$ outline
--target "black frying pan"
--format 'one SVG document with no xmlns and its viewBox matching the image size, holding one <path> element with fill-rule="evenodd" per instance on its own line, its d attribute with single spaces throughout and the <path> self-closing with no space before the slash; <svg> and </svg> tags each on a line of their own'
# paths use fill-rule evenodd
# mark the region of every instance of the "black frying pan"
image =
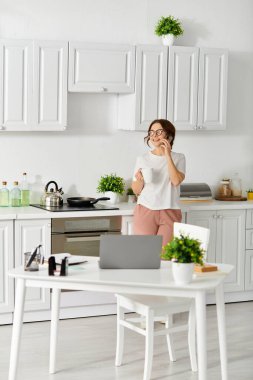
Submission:
<svg viewBox="0 0 253 380">
<path fill-rule="evenodd" d="M 106 200 L 110 200 L 110 198 L 106 197 L 97 198 L 83 197 L 69 197 L 71 198 L 67 198 L 67 204 L 68 202 L 69 206 L 76 207 L 91 207 L 96 203 L 99 201 Z"/>
</svg>

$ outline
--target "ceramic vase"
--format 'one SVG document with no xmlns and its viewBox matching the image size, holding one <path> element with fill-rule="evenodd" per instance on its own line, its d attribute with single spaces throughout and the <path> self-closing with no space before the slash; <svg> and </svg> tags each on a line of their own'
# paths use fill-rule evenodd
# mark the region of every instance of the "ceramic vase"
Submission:
<svg viewBox="0 0 253 380">
<path fill-rule="evenodd" d="M 119 195 L 117 193 L 110 191 L 108 191 L 104 193 L 104 196 L 109 198 L 111 199 L 105 202 L 112 204 L 115 204 L 119 202 Z"/>
<path fill-rule="evenodd" d="M 194 267 L 194 263 L 184 263 L 172 262 L 172 272 L 174 280 L 177 284 L 181 284 L 181 285 L 190 283 L 192 280 Z"/>
<path fill-rule="evenodd" d="M 163 45 L 167 46 L 171 46 L 173 45 L 175 40 L 175 36 L 171 34 L 166 34 L 168 35 L 163 35 L 162 38 Z"/>
</svg>

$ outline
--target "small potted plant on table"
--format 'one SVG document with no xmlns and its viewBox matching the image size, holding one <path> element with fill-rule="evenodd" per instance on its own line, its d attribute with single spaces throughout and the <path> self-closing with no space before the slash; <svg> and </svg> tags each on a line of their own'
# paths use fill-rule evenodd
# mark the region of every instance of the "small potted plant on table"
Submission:
<svg viewBox="0 0 253 380">
<path fill-rule="evenodd" d="M 166 17 L 162 17 L 159 19 L 155 28 L 155 34 L 162 37 L 163 44 L 167 46 L 173 45 L 175 37 L 177 37 L 183 34 L 185 32 L 184 31 L 179 20 L 170 15 L 170 16 Z"/>
<path fill-rule="evenodd" d="M 127 194 L 126 192 L 128 199 L 128 203 L 135 203 L 137 199 L 137 198 L 133 191 L 131 187 L 127 189 Z"/>
<path fill-rule="evenodd" d="M 205 251 L 201 247 L 201 242 L 197 239 L 193 239 L 186 235 L 180 234 L 180 237 L 174 237 L 173 240 L 163 247 L 163 250 L 161 256 L 162 259 L 172 261 L 172 270 L 174 281 L 179 284 L 186 284 L 191 282 L 194 268 L 194 264 L 203 265 L 203 260 Z"/>
<path fill-rule="evenodd" d="M 123 178 L 118 176 L 115 174 L 109 174 L 107 175 L 101 176 L 101 177 L 98 184 L 97 191 L 99 193 L 104 193 L 105 196 L 110 198 L 110 203 L 114 204 L 118 202 L 118 199 L 119 195 L 122 195 L 125 189 L 125 185 L 124 180 Z"/>
</svg>

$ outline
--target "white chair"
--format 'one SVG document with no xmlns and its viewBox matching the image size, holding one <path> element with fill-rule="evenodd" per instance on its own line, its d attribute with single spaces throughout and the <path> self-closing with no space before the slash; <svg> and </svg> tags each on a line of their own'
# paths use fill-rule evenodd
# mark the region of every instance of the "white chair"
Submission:
<svg viewBox="0 0 253 380">
<path fill-rule="evenodd" d="M 192 371 L 197 371 L 195 332 L 195 303 L 188 298 L 166 297 L 150 296 L 140 295 L 116 294 L 117 302 L 117 340 L 115 366 L 120 366 L 122 363 L 124 340 L 124 328 L 128 328 L 145 336 L 145 359 L 143 380 L 149 380 L 151 376 L 153 353 L 153 337 L 159 335 L 166 335 L 170 361 L 176 361 L 176 357 L 171 334 L 175 332 L 184 331 L 188 331 L 188 342 L 191 366 Z M 174 236 L 179 236 L 181 233 L 186 234 L 193 238 L 200 240 L 202 247 L 206 252 L 208 245 L 210 229 L 179 223 L 174 223 Z M 189 312 L 188 323 L 177 326 L 173 326 L 173 315 L 182 312 Z M 154 330 L 154 321 L 165 321 L 165 326 L 157 331 Z M 135 312 L 141 316 L 141 318 L 127 318 L 126 311 Z M 145 326 L 143 329 L 143 319 L 145 322 Z"/>
</svg>

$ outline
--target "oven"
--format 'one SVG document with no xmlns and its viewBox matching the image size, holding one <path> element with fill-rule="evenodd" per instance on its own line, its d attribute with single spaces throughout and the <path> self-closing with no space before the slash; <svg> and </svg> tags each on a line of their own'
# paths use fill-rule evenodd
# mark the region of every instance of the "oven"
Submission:
<svg viewBox="0 0 253 380">
<path fill-rule="evenodd" d="M 121 216 L 102 216 L 98 217 L 85 217 L 52 219 L 52 254 L 66 252 L 74 255 L 91 256 L 99 256 L 100 236 L 106 234 L 121 234 Z"/>
</svg>

